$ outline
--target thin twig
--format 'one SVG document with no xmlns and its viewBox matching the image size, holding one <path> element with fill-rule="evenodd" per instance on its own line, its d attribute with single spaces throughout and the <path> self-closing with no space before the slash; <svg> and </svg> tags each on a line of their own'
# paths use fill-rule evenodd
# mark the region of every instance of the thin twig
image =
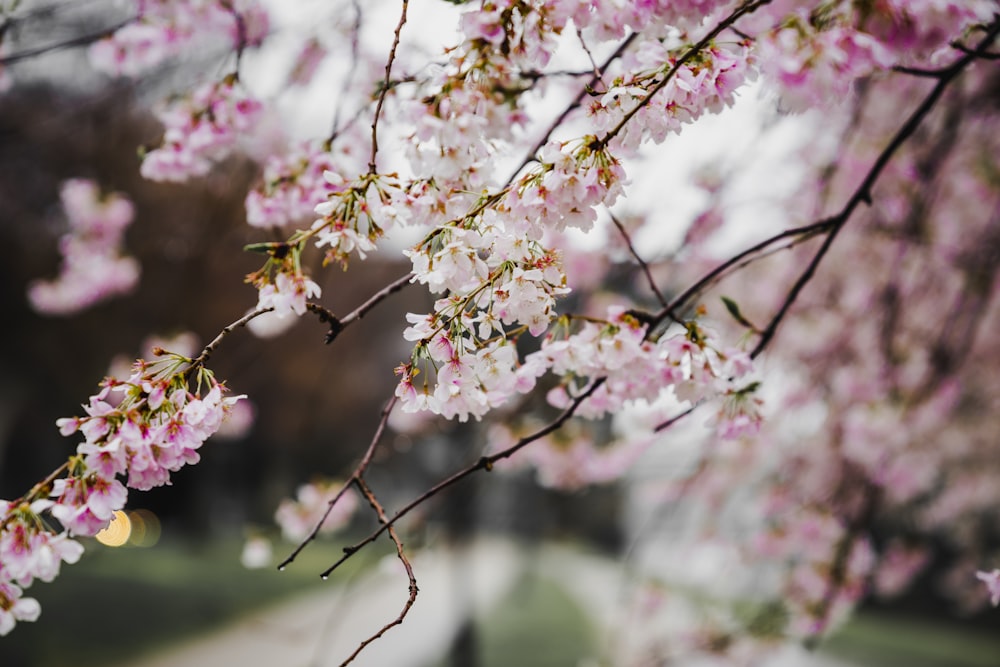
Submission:
<svg viewBox="0 0 1000 667">
<path fill-rule="evenodd" d="M 236 60 L 234 69 L 238 78 L 243 54 L 247 44 L 247 27 L 244 17 L 236 8 L 232 0 L 221 0 L 220 6 L 231 14 L 235 23 L 237 39 Z"/>
<path fill-rule="evenodd" d="M 603 74 L 601 69 L 597 64 L 595 59 L 583 36 L 582 29 L 578 28 L 576 32 L 580 45 L 586 54 L 591 64 L 594 81 L 603 83 Z M 593 84 L 591 84 L 591 88 L 593 88 Z"/>
<path fill-rule="evenodd" d="M 620 233 L 626 243 L 631 254 L 638 263 L 646 278 L 649 286 L 658 300 L 661 306 L 667 307 L 667 300 L 658 288 L 647 263 L 643 259 L 638 253 L 633 244 L 630 236 L 624 226 L 613 213 L 609 212 L 610 217 L 613 223 Z"/>
<path fill-rule="evenodd" d="M 81 46 L 85 46 L 111 35 L 120 29 L 136 21 L 138 17 L 133 16 L 100 31 L 83 35 L 60 42 L 22 51 L 0 58 L 0 66 L 7 66 L 23 60 L 33 58 L 48 53 Z"/>
<path fill-rule="evenodd" d="M 387 403 L 381 413 L 379 423 L 366 451 L 348 479 L 329 502 L 327 508 L 308 536 L 300 542 L 292 552 L 277 566 L 278 570 L 283 570 L 296 559 L 299 554 L 313 541 L 317 538 L 321 528 L 327 519 L 334 506 L 347 491 L 356 481 L 361 479 L 369 467 L 378 443 L 382 436 L 387 425 L 388 418 L 396 402 L 396 398 L 394 395 Z"/>
<path fill-rule="evenodd" d="M 700 53 L 720 34 L 735 23 L 741 17 L 771 2 L 771 0 L 754 0 L 745 3 L 720 22 L 698 42 L 687 50 L 673 65 L 659 82 L 637 103 L 635 107 L 625 114 L 616 126 L 595 142 L 598 148 L 606 147 L 610 141 L 622 131 L 626 125 L 636 114 L 650 103 L 652 99 L 677 73 L 683 65 Z"/>
<path fill-rule="evenodd" d="M 203 367 L 208 360 L 218 347 L 226 336 L 236 329 L 247 325 L 249 322 L 257 317 L 274 310 L 273 306 L 255 310 L 224 327 L 216 337 L 207 345 L 203 349 L 199 356 L 193 359 L 185 373 L 189 375 L 195 369 L 199 367 Z"/>
<path fill-rule="evenodd" d="M 419 590 L 412 566 L 405 553 L 403 545 L 393 526 L 388 526 L 387 531 L 389 536 L 396 548 L 397 556 L 404 566 L 409 581 L 408 592 L 408 597 L 402 609 L 397 617 L 385 625 L 374 634 L 363 641 L 347 659 L 339 667 L 344 667 L 350 663 L 370 644 L 383 636 L 387 631 L 396 626 L 401 625 L 415 602 Z M 355 481 L 358 488 L 368 501 L 383 525 L 387 524 L 388 519 L 382 506 L 364 480 L 359 477 Z"/>
<path fill-rule="evenodd" d="M 531 434 L 522 438 L 515 444 L 499 452 L 489 456 L 483 456 L 474 463 L 454 473 L 441 481 L 406 504 L 388 519 L 386 523 L 370 533 L 366 537 L 350 546 L 344 547 L 344 555 L 320 575 L 328 576 L 359 550 L 376 539 L 410 512 L 434 496 L 480 470 L 490 471 L 497 461 L 508 458 L 527 445 L 557 430 L 570 419 L 582 403 L 594 393 L 604 382 L 606 378 L 598 378 L 557 417 L 550 423 Z"/>
<path fill-rule="evenodd" d="M 872 189 L 883 171 L 894 155 L 919 126 L 949 86 L 968 65 L 977 59 L 977 54 L 987 48 L 1000 32 L 1000 16 L 996 16 L 977 48 L 965 55 L 948 68 L 922 102 L 911 114 L 876 159 L 863 180 L 838 214 L 830 219 L 831 226 L 823 243 L 791 289 L 777 312 L 762 333 L 761 337 L 750 356 L 755 359 L 769 344 L 786 314 L 805 286 L 812 278 L 839 232 L 861 203 L 871 204 L 872 198 Z"/>
<path fill-rule="evenodd" d="M 394 37 L 385 68 L 385 76 L 378 98 L 371 127 L 372 131 L 372 142 L 369 163 L 369 173 L 373 175 L 377 174 L 376 159 L 378 148 L 377 129 L 383 105 L 387 94 L 390 88 L 391 74 L 391 69 L 394 62 L 402 28 L 406 21 L 407 16 L 408 0 L 402 0 L 402 8 L 399 21 L 395 29 Z"/>
<path fill-rule="evenodd" d="M 352 4 L 355 14 L 354 22 L 351 28 L 351 59 L 350 68 L 344 79 L 337 104 L 334 113 L 333 125 L 328 142 L 332 143 L 341 131 L 341 119 L 343 108 L 343 102 L 349 98 L 348 92 L 355 73 L 359 70 L 360 54 L 360 41 L 359 37 L 362 27 L 363 13 L 358 0 L 353 0 Z"/>
</svg>

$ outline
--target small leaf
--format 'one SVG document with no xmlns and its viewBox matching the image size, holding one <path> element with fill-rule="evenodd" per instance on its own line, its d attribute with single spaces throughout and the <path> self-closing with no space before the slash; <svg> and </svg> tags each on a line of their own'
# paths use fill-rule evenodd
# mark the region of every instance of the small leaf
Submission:
<svg viewBox="0 0 1000 667">
<path fill-rule="evenodd" d="M 288 254 L 290 247 L 288 243 L 280 242 L 262 242 L 244 245 L 243 250 L 245 251 L 266 254 L 277 259 L 282 259 Z"/>
<path fill-rule="evenodd" d="M 741 312 L 738 304 L 732 299 L 723 295 L 721 299 L 727 310 L 736 321 L 755 332 L 758 331 L 757 327 L 752 324 Z"/>
</svg>

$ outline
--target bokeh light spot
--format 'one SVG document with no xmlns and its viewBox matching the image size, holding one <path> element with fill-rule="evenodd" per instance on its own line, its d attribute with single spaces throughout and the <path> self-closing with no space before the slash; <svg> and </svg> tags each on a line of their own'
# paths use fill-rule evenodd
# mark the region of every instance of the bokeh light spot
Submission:
<svg viewBox="0 0 1000 667">
<path fill-rule="evenodd" d="M 110 524 L 104 529 L 97 533 L 95 537 L 98 541 L 106 546 L 115 547 L 120 547 L 128 542 L 132 529 L 132 524 L 128 515 L 124 511 L 116 510 Z"/>
<path fill-rule="evenodd" d="M 140 509 L 129 513 L 129 517 L 132 524 L 132 530 L 131 535 L 128 541 L 131 545 L 141 547 L 151 547 L 157 543 L 161 534 L 160 522 L 157 516 L 151 511 L 144 509 Z"/>
</svg>

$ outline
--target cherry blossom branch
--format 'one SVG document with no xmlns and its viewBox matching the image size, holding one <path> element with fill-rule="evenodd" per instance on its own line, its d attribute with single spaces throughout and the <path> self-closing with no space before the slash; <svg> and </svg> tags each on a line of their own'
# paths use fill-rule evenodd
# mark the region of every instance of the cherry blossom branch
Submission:
<svg viewBox="0 0 1000 667">
<path fill-rule="evenodd" d="M 393 396 L 382 410 L 379 423 L 373 436 L 365 452 L 349 478 L 335 496 L 330 500 L 324 513 L 308 536 L 300 542 L 292 552 L 277 566 L 277 570 L 283 570 L 296 559 L 299 554 L 312 542 L 316 539 L 321 528 L 327 519 L 334 506 L 353 484 L 363 481 L 363 476 L 369 467 L 378 443 L 383 435 L 390 414 L 396 402 L 397 397 Z"/>
<path fill-rule="evenodd" d="M 947 69 L 924 100 L 911 114 L 876 159 L 863 180 L 838 214 L 830 219 L 830 228 L 823 243 L 787 295 L 781 306 L 762 333 L 761 337 L 750 356 L 755 359 L 767 347 L 790 308 L 797 299 L 803 288 L 809 283 L 839 232 L 861 203 L 871 204 L 872 198 L 872 189 L 883 171 L 894 155 L 928 115 L 948 87 L 968 65 L 977 59 L 977 54 L 989 47 L 1000 32 L 1000 16 L 995 16 L 994 22 L 988 27 L 986 35 L 972 52 L 966 54 Z"/>
<path fill-rule="evenodd" d="M 637 103 L 635 107 L 625 114 L 615 127 L 610 130 L 600 139 L 595 140 L 593 148 L 599 150 L 607 146 L 612 139 L 619 134 L 633 117 L 651 102 L 652 98 L 669 82 L 686 63 L 707 48 L 714 39 L 743 16 L 769 4 L 772 0 L 750 0 L 745 2 L 732 13 L 720 22 L 698 42 L 687 50 L 673 65 L 659 82 Z"/>
<path fill-rule="evenodd" d="M 60 42 L 25 50 L 0 58 L 0 66 L 5 66 L 52 52 L 88 45 L 111 35 L 120 29 L 136 21 L 138 17 L 134 15 L 100 31 L 82 35 Z"/>
<path fill-rule="evenodd" d="M 664 296 L 658 288 L 653 278 L 648 265 L 637 252 L 627 231 L 624 226 L 613 213 L 609 212 L 610 218 L 626 243 L 631 254 L 638 263 L 645 276 L 651 290 L 652 290 L 661 306 L 666 307 L 667 302 Z"/>
<path fill-rule="evenodd" d="M 31 489 L 20 497 L 9 502 L 10 506 L 15 507 L 25 502 L 29 502 L 50 490 L 53 483 L 68 471 L 69 461 L 63 463 L 42 480 L 33 485 Z M 0 529 L 4 528 L 13 519 L 12 515 L 8 514 L 0 524 Z"/>
<path fill-rule="evenodd" d="M 559 128 L 570 114 L 579 107 L 581 103 L 591 92 L 596 84 L 602 82 L 599 73 L 607 70 L 610 65 L 623 54 L 636 38 L 638 34 L 632 33 L 618 47 L 604 62 L 590 79 L 554 121 L 550 125 L 539 139 L 526 154 L 524 159 L 512 172 L 506 182 L 508 187 L 513 182 L 518 173 L 525 167 L 537 159 L 536 155 L 545 145 L 554 131 Z"/>
<path fill-rule="evenodd" d="M 236 329 L 246 326 L 250 321 L 266 313 L 274 310 L 273 306 L 255 310 L 224 327 L 214 339 L 207 345 L 203 349 L 199 356 L 193 359 L 189 367 L 185 372 L 188 376 L 197 368 L 203 367 L 225 338 Z"/>
<path fill-rule="evenodd" d="M 363 14 L 359 1 L 354 0 L 351 5 L 355 13 L 354 23 L 351 28 L 351 58 L 350 69 L 344 79 L 336 108 L 334 113 L 333 126 L 327 143 L 332 143 L 341 131 L 340 125 L 343 106 L 343 101 L 349 98 L 348 94 L 353 75 L 358 69 L 358 64 L 360 60 L 360 33 L 362 28 Z"/>
<path fill-rule="evenodd" d="M 415 602 L 419 590 L 412 566 L 405 553 L 403 545 L 396 532 L 394 527 L 390 526 L 386 529 L 389 536 L 396 548 L 397 556 L 402 563 L 409 581 L 408 592 L 408 597 L 402 609 L 397 617 L 385 625 L 377 632 L 363 641 L 347 659 L 339 667 L 344 667 L 350 663 L 370 644 L 380 638 L 391 628 L 401 625 Z M 368 501 L 383 525 L 387 523 L 388 519 L 382 506 L 363 478 L 357 477 L 355 481 L 356 485 Z"/>
<path fill-rule="evenodd" d="M 849 521 L 846 532 L 837 544 L 825 592 L 815 615 L 817 622 L 817 630 L 804 639 L 803 644 L 808 650 L 815 650 L 818 646 L 828 622 L 838 595 L 847 582 L 851 555 L 855 545 L 862 536 L 864 531 L 871 523 L 876 513 L 881 494 L 871 483 L 863 482 L 863 488 L 859 490 L 863 497 L 862 504 L 857 516 Z M 857 489 L 841 489 L 853 496 L 859 492 Z M 860 479 L 865 480 L 864 474 L 859 474 Z M 852 479 L 845 475 L 845 479 Z"/>
<path fill-rule="evenodd" d="M 321 577 L 327 577 L 358 551 L 375 540 L 413 510 L 441 492 L 481 470 L 491 471 L 495 462 L 508 458 L 527 445 L 561 428 L 573 415 L 582 403 L 604 384 L 605 378 L 596 378 L 585 391 L 575 398 L 571 404 L 551 422 L 529 435 L 521 438 L 513 445 L 492 455 L 480 457 L 476 462 L 443 479 L 430 488 L 413 499 L 398 510 L 384 523 L 361 540 L 343 548 L 344 555 L 322 573 Z"/>
<path fill-rule="evenodd" d="M 395 59 L 402 29 L 407 19 L 408 0 L 402 0 L 402 7 L 399 21 L 395 29 L 393 41 L 385 68 L 385 76 L 378 98 L 371 127 L 372 131 L 371 153 L 369 160 L 369 174 L 375 175 L 377 171 L 376 162 L 376 157 L 378 149 L 377 129 L 385 99 L 390 88 L 391 69 Z"/>
<path fill-rule="evenodd" d="M 247 44 L 247 28 L 245 20 L 243 16 L 236 8 L 231 0 L 220 0 L 220 6 L 232 15 L 236 27 L 237 37 L 236 60 L 234 69 L 238 76 L 243 54 Z"/>
<path fill-rule="evenodd" d="M 327 333 L 325 343 L 329 344 L 349 325 L 361 319 L 387 297 L 401 290 L 412 282 L 413 273 L 408 273 L 385 286 L 357 308 L 343 318 L 339 318 L 331 311 L 317 304 L 307 303 L 307 309 L 319 316 L 322 322 L 330 324 L 330 329 Z"/>
</svg>

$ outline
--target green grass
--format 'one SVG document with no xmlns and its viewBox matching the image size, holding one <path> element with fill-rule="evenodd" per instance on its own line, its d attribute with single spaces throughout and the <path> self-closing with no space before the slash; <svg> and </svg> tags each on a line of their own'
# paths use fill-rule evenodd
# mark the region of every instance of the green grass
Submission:
<svg viewBox="0 0 1000 667">
<path fill-rule="evenodd" d="M 883 667 L 1000 667 L 1000 630 L 994 637 L 986 637 L 981 631 L 965 630 L 954 626 L 885 616 L 863 612 L 855 616 L 833 637 L 823 644 L 823 652 L 863 665 Z"/>
<path fill-rule="evenodd" d="M 313 544 L 283 573 L 271 568 L 249 571 L 239 564 L 240 542 L 232 541 L 203 544 L 162 543 L 149 549 L 126 548 L 110 549 L 91 542 L 79 564 L 64 567 L 55 583 L 36 582 L 27 593 L 41 602 L 43 612 L 37 623 L 19 623 L 12 633 L 0 640 L 0 663 L 5 667 L 104 667 L 160 649 L 174 642 L 207 633 L 247 613 L 307 590 L 336 584 L 337 576 L 324 585 L 317 575 L 342 553 L 329 544 Z M 380 555 L 374 551 L 356 556 L 344 566 L 344 578 Z M 285 555 L 277 545 L 277 554 Z"/>
</svg>

